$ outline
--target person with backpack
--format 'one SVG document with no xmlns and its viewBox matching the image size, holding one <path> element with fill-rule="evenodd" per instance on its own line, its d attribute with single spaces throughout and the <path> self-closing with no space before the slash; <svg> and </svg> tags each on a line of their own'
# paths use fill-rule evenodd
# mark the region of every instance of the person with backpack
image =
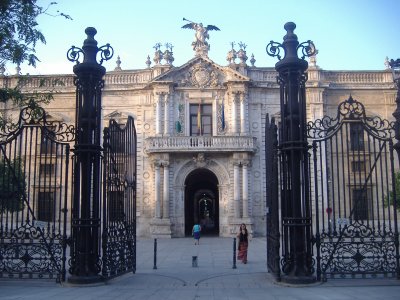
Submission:
<svg viewBox="0 0 400 300">
<path fill-rule="evenodd" d="M 196 222 L 193 227 L 192 230 L 192 236 L 193 236 L 195 241 L 195 245 L 199 245 L 200 235 L 201 230 L 201 226 Z"/>
</svg>

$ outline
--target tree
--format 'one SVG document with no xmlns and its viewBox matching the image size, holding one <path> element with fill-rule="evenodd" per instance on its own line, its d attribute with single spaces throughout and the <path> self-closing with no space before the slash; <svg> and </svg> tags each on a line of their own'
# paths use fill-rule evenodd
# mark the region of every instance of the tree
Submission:
<svg viewBox="0 0 400 300">
<path fill-rule="evenodd" d="M 396 200 L 396 206 L 398 211 L 400 212 L 400 172 L 396 172 L 395 175 L 395 182 Z M 385 197 L 384 202 L 386 207 L 389 205 L 393 205 L 394 203 L 394 198 L 393 191 L 390 191 L 388 195 L 388 196 Z"/>
<path fill-rule="evenodd" d="M 59 16 L 72 20 L 70 16 L 58 11 L 56 14 L 50 14 L 48 9 L 58 3 L 52 1 L 45 7 L 38 5 L 36 0 L 0 0 L 0 67 L 2 67 L 7 63 L 21 64 L 25 62 L 35 67 L 39 59 L 35 54 L 35 48 L 38 42 L 45 44 L 46 42 L 45 37 L 38 28 L 37 17 L 43 14 L 54 17 Z M 23 209 L 26 196 L 26 185 L 23 164 L 21 158 L 8 158 L 0 154 L 0 212 L 9 211 L 19 211 Z M 13 87 L 0 88 L 0 103 L 5 103 L 8 101 L 12 101 L 13 106 L 21 108 L 30 104 L 40 112 L 40 105 L 49 103 L 53 98 L 54 88 L 59 85 L 64 85 L 60 80 L 53 80 L 50 84 L 43 78 L 39 84 L 39 89 L 45 86 L 50 87 L 46 90 L 25 92 L 21 91 L 26 83 L 30 80 L 29 76 L 20 76 L 17 84 Z M 0 113 L 0 131 L 10 131 L 15 125 L 3 109 Z"/>
<path fill-rule="evenodd" d="M 40 6 L 36 4 L 37 0 L 0 0 L 0 66 L 4 66 L 8 62 L 16 64 L 20 64 L 27 61 L 29 65 L 36 66 L 36 64 L 39 60 L 35 53 L 35 48 L 37 43 L 40 42 L 45 44 L 46 42 L 45 38 L 41 31 L 37 28 L 38 24 L 36 19 L 39 15 L 44 14 L 51 16 L 61 16 L 67 19 L 72 19 L 70 16 L 58 11 L 56 15 L 49 14 L 49 8 L 58 3 L 54 2 L 50 2 L 46 8 Z"/>
<path fill-rule="evenodd" d="M 22 159 L 19 158 L 15 158 L 10 160 L 4 159 L 0 161 L 0 214 L 6 211 L 11 212 L 21 211 L 24 207 L 24 202 L 27 196 L 26 191 L 26 183 Z"/>
<path fill-rule="evenodd" d="M 56 2 L 51 2 L 45 7 L 37 5 L 37 0 L 0 0 L 0 68 L 7 63 L 21 64 L 25 62 L 35 67 L 39 59 L 35 54 L 35 48 L 38 42 L 46 43 L 45 37 L 38 28 L 37 17 L 43 14 L 54 17 L 60 16 L 72 20 L 70 16 L 58 11 L 55 15 L 49 12 L 50 7 L 56 5 Z M 14 107 L 20 108 L 25 106 L 32 101 L 36 103 L 38 107 L 42 104 L 47 104 L 53 99 L 54 87 L 64 84 L 59 80 L 50 83 L 50 89 L 45 91 L 38 92 L 34 90 L 24 94 L 21 90 L 29 79 L 28 75 L 26 76 L 20 76 L 17 85 L 13 87 L 0 88 L 0 103 L 5 103 L 12 100 Z M 6 126 L 11 127 L 14 125 L 3 109 L 0 113 L 0 130 L 4 129 Z M 46 80 L 42 80 L 39 87 L 43 87 Z"/>
</svg>

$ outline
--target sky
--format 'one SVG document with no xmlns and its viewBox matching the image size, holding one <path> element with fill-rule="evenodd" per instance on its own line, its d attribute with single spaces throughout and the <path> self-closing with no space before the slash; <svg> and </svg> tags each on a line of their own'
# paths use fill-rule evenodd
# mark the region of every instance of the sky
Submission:
<svg viewBox="0 0 400 300">
<path fill-rule="evenodd" d="M 36 53 L 40 60 L 36 68 L 21 65 L 21 74 L 71 74 L 74 63 L 67 60 L 66 53 L 72 45 L 81 47 L 86 36 L 84 32 L 87 27 L 95 27 L 98 33 L 95 37 L 99 46 L 109 43 L 115 51 L 114 57 L 109 61 L 103 63 L 108 72 L 114 70 L 118 56 L 120 56 L 122 70 L 142 69 L 147 67 L 145 62 L 148 55 L 153 59 L 155 43 L 162 43 L 161 51 L 165 50 L 165 43 L 173 44 L 174 66 L 181 66 L 194 57 L 191 44 L 194 39 L 194 30 L 180 28 L 187 23 L 183 18 L 205 25 L 216 25 L 221 31 L 210 31 L 208 41 L 210 45 L 209 58 L 216 63 L 224 66 L 228 64 L 226 57 L 232 42 L 236 43 L 235 50 L 239 50 L 238 42 L 246 44 L 247 57 L 254 53 L 256 67 L 274 67 L 278 58 L 268 56 L 265 49 L 270 40 L 281 43 L 285 34 L 284 24 L 289 21 L 296 23 L 296 33 L 300 42 L 312 40 L 318 50 L 317 63 L 323 70 L 384 70 L 385 57 L 392 59 L 400 58 L 400 18 L 397 14 L 400 10 L 400 0 L 310 0 L 306 1 L 292 0 L 280 1 L 260 0 L 239 1 L 235 0 L 63 0 L 58 0 L 56 5 L 51 7 L 49 12 L 55 14 L 57 10 L 71 16 L 73 20 L 45 15 L 38 17 L 38 27 L 45 36 L 47 44 L 37 44 Z M 6 73 L 15 75 L 15 65 L 7 65 Z M 38 0 L 38 4 L 46 7 L 50 0 Z"/>
</svg>

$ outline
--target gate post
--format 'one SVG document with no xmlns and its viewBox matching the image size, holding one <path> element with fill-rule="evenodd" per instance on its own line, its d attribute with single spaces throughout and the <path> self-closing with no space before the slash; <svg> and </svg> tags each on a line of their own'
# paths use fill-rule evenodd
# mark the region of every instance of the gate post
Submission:
<svg viewBox="0 0 400 300">
<path fill-rule="evenodd" d="M 399 160 L 400 158 L 400 59 L 394 60 L 392 59 L 389 63 L 390 67 L 392 71 L 394 83 L 395 83 L 397 88 L 396 99 L 396 109 L 393 113 L 393 117 L 394 116 L 396 121 L 395 124 L 395 137 L 397 141 L 394 146 L 394 148 L 398 155 Z"/>
<path fill-rule="evenodd" d="M 306 112 L 305 83 L 307 79 L 305 72 L 309 64 L 303 59 L 316 53 L 314 43 L 310 41 L 299 44 L 297 37 L 293 32 L 296 27 L 295 23 L 289 21 L 284 27 L 287 32 L 283 39 L 282 44 L 271 41 L 266 48 L 268 55 L 278 57 L 279 61 L 275 64 L 275 69 L 279 74 L 277 79 L 280 86 L 280 100 L 281 122 L 279 142 L 280 154 L 281 174 L 280 178 L 282 217 L 282 281 L 295 284 L 311 283 L 315 281 L 313 274 L 311 228 L 311 212 L 309 192 L 308 147 L 306 131 Z M 297 53 L 300 48 L 303 55 L 300 60 Z M 284 51 L 284 56 L 281 60 L 280 51 Z"/>
<path fill-rule="evenodd" d="M 74 175 L 72 209 L 71 252 L 71 265 L 69 271 L 72 275 L 67 280 L 72 283 L 84 284 L 96 282 L 101 280 L 100 239 L 100 226 L 101 156 L 102 152 L 101 143 L 101 91 L 104 85 L 103 77 L 106 70 L 101 64 L 104 60 L 110 59 L 114 53 L 109 44 L 98 48 L 94 36 L 97 32 L 95 28 L 89 26 L 85 31 L 87 37 L 84 42 L 82 49 L 72 46 L 67 53 L 68 59 L 77 63 L 72 69 L 76 75 L 75 81 L 76 89 L 76 138 L 74 150 Z M 97 64 L 96 57 L 99 52 L 102 60 Z M 80 54 L 83 54 L 83 63 L 79 62 Z"/>
<path fill-rule="evenodd" d="M 396 85 L 397 89 L 396 98 L 395 103 L 396 101 L 396 109 L 393 113 L 395 120 L 395 138 L 397 141 L 393 147 L 396 151 L 398 160 L 400 163 L 400 59 L 392 60 L 389 62 L 392 72 L 394 81 Z M 400 265 L 399 242 L 399 234 L 397 227 L 399 227 L 395 226 L 395 236 L 396 256 L 397 256 L 396 260 L 397 268 L 397 279 L 400 279 Z M 397 226 L 397 215 L 396 211 L 398 206 L 400 205 L 397 201 L 398 197 L 396 189 L 394 191 L 394 217 Z"/>
</svg>

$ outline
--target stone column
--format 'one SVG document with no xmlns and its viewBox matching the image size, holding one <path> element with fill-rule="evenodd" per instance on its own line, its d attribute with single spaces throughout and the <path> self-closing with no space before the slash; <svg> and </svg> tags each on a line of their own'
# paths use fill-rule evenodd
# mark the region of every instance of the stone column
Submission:
<svg viewBox="0 0 400 300">
<path fill-rule="evenodd" d="M 247 129 L 246 122 L 247 124 L 246 113 L 247 104 L 246 101 L 246 95 L 243 91 L 241 94 L 240 92 L 240 131 L 242 135 L 246 135 L 247 133 Z"/>
<path fill-rule="evenodd" d="M 236 135 L 238 131 L 237 126 L 237 93 L 233 93 L 232 106 L 232 131 L 234 135 Z"/>
<path fill-rule="evenodd" d="M 243 218 L 248 218 L 249 214 L 248 216 L 248 162 L 244 162 L 242 169 L 242 185 L 243 183 L 242 190 L 242 198 L 243 204 L 242 202 L 243 208 Z"/>
<path fill-rule="evenodd" d="M 234 214 L 235 218 L 240 218 L 240 195 L 239 176 L 239 162 L 234 162 L 233 166 L 234 168 L 234 174 L 233 172 L 234 178 L 234 197 L 233 195 L 234 201 Z"/>
<path fill-rule="evenodd" d="M 169 117 L 169 105 L 170 101 L 169 100 L 170 94 L 166 93 L 168 94 L 165 94 L 164 103 L 164 133 L 165 135 L 169 135 L 170 134 Z"/>
<path fill-rule="evenodd" d="M 156 94 L 156 114 L 155 118 L 156 126 L 156 135 L 160 135 L 161 133 L 161 107 L 162 93 L 158 92 Z"/>
<path fill-rule="evenodd" d="M 164 182 L 163 189 L 163 219 L 169 219 L 169 162 L 165 162 L 163 163 L 164 171 L 164 179 L 163 184 Z"/>
<path fill-rule="evenodd" d="M 160 191 L 160 163 L 158 162 L 156 162 L 154 166 L 155 168 L 155 218 L 160 219 L 161 217 L 161 210 Z"/>
</svg>

